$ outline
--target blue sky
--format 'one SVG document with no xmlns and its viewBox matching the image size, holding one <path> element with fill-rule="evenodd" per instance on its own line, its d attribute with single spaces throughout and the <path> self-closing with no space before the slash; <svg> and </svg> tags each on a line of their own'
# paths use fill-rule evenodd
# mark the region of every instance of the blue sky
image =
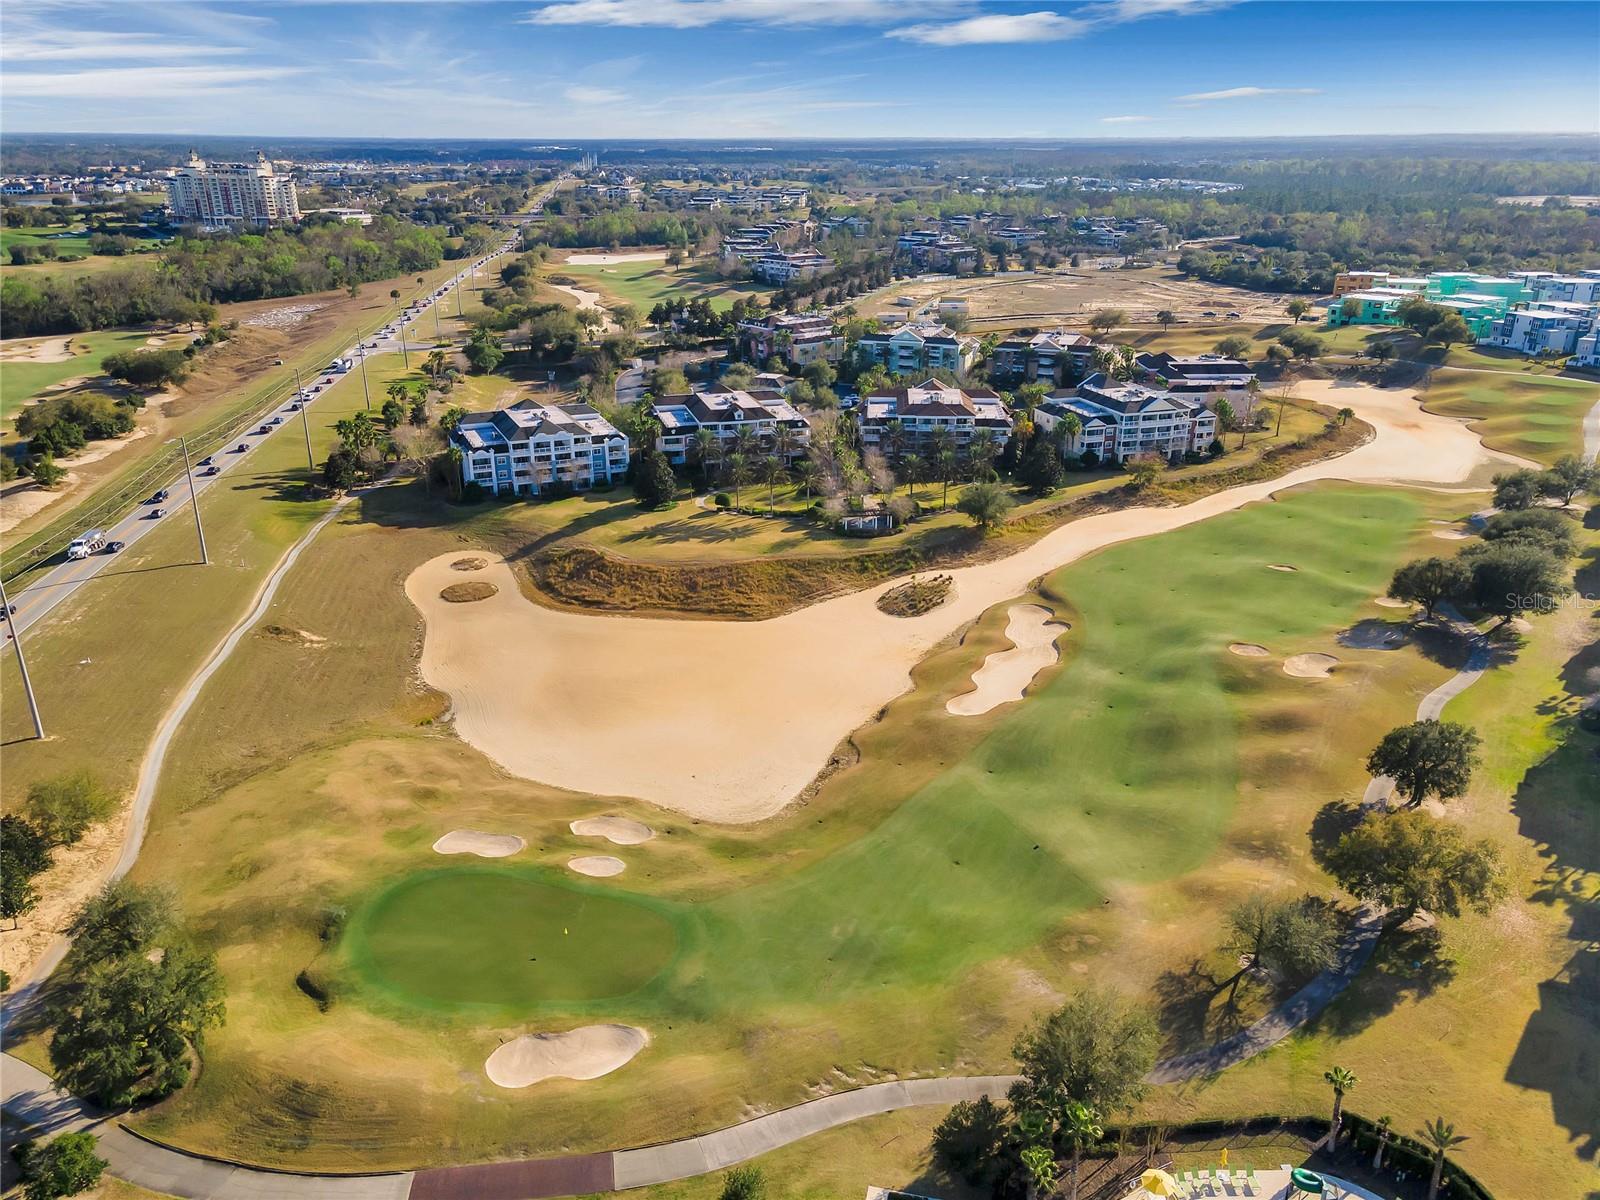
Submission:
<svg viewBox="0 0 1600 1200">
<path fill-rule="evenodd" d="M 961 0 L 451 0 L 240 3 L 7 0 L 0 38 L 0 124 L 5 130 L 356 137 L 628 138 L 633 137 L 1158 137 L 1460 132 L 1589 132 L 1600 128 L 1600 1 L 1231 3 L 1227 0 L 1099 0 L 1087 4 Z"/>
</svg>

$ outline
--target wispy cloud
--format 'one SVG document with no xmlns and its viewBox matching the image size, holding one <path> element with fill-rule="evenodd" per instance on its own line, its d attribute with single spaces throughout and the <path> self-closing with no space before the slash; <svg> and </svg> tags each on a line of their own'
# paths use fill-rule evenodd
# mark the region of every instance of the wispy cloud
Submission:
<svg viewBox="0 0 1600 1200">
<path fill-rule="evenodd" d="M 28 33 L 10 33 L 0 44 L 0 58 L 11 61 L 161 60 L 179 58 L 234 55 L 243 52 L 239 46 L 160 38 L 153 34 L 80 31 L 63 29 Z"/>
<path fill-rule="evenodd" d="M 1063 40 L 1079 36 L 1092 27 L 1091 23 L 1050 11 L 1038 11 L 1029 13 L 980 15 L 946 23 L 922 23 L 889 30 L 887 36 L 929 45 L 952 46 L 1019 43 Z"/>
<path fill-rule="evenodd" d="M 1157 118 L 1147 115 L 1129 114 L 1131 115 L 1116 115 L 1099 118 L 1102 123 L 1113 124 L 1124 124 L 1147 123 L 1157 120 Z"/>
<path fill-rule="evenodd" d="M 1104 2 L 1087 4 L 1073 13 L 1080 18 L 1109 23 L 1119 23 L 1159 16 L 1185 16 L 1231 7 L 1243 0 L 1104 0 Z"/>
<path fill-rule="evenodd" d="M 617 103 L 628 99 L 627 93 L 616 89 L 583 85 L 574 85 L 566 88 L 563 94 L 569 100 L 575 103 L 589 105 Z"/>
<path fill-rule="evenodd" d="M 531 24 L 690 29 L 725 23 L 754 25 L 801 26 L 883 25 L 906 17 L 905 0 L 551 0 L 530 11 L 524 20 Z M 924 15 L 942 15 L 972 10 L 972 0 L 924 0 L 921 6 Z"/>
<path fill-rule="evenodd" d="M 1222 90 L 1184 94 L 1174 98 L 1177 102 L 1190 104 L 1217 101 L 1277 96 L 1306 96 L 1323 94 L 1323 89 L 1307 87 L 1272 87 L 1243 86 Z"/>
<path fill-rule="evenodd" d="M 188 95 L 197 93 L 233 90 L 248 84 L 276 80 L 303 73 L 299 67 L 252 67 L 149 66 L 145 67 L 101 68 L 62 72 L 5 72 L 2 89 L 9 96 L 75 97 L 91 99 Z"/>
</svg>

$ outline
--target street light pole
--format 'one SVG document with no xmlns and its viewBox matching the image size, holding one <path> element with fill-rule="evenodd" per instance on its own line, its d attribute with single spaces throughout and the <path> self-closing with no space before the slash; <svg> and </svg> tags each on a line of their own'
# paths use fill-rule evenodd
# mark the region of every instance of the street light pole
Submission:
<svg viewBox="0 0 1600 1200">
<path fill-rule="evenodd" d="M 299 403 L 308 458 L 308 469 L 314 472 L 315 468 L 309 431 L 309 425 L 307 411 L 309 401 L 302 391 L 300 377 L 297 365 L 294 369 L 296 384 L 296 398 Z"/>
<path fill-rule="evenodd" d="M 181 437 L 178 439 L 183 456 L 187 480 L 191 496 L 191 501 L 203 566 L 209 564 L 208 552 L 202 526 L 197 494 L 185 438 Z"/>
<path fill-rule="evenodd" d="M 10 605 L 5 593 L 3 581 L 0 581 L 0 609 L 4 610 L 7 625 L 15 650 L 20 673 L 35 730 L 36 739 L 43 740 L 45 735 L 39 710 L 27 668 L 20 636 L 15 627 Z"/>
</svg>

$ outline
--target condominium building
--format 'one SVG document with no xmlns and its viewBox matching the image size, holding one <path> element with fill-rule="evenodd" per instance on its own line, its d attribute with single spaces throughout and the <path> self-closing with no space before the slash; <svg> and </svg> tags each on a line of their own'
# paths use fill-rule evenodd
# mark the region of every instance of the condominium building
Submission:
<svg viewBox="0 0 1600 1200">
<path fill-rule="evenodd" d="M 737 328 L 737 340 L 746 357 L 759 364 L 772 357 L 783 359 L 796 370 L 816 361 L 838 362 L 844 356 L 845 338 L 836 332 L 831 317 L 815 314 L 773 314 L 759 320 L 740 322 Z"/>
<path fill-rule="evenodd" d="M 1171 393 L 1205 401 L 1220 398 L 1234 398 L 1247 394 L 1258 376 L 1244 362 L 1216 354 L 1177 356 L 1162 352 L 1141 354 L 1135 360 L 1135 366 L 1146 383 Z"/>
<path fill-rule="evenodd" d="M 499 494 L 538 495 L 563 486 L 581 490 L 618 481 L 625 475 L 629 464 L 629 440 L 589 405 L 578 403 L 545 405 L 527 399 L 502 410 L 466 415 L 451 436 L 451 442 L 463 452 L 463 479 Z"/>
<path fill-rule="evenodd" d="M 928 453 L 941 430 L 948 435 L 954 448 L 961 453 L 979 429 L 992 432 L 996 446 L 1002 446 L 1012 434 L 1013 417 L 997 393 L 987 388 L 963 389 L 930 379 L 918 386 L 873 391 L 864 397 L 858 411 L 858 423 L 864 445 L 904 453 Z"/>
<path fill-rule="evenodd" d="M 769 390 L 739 390 L 716 386 L 701 392 L 666 396 L 652 405 L 652 414 L 662 428 L 655 445 L 672 463 L 679 466 L 694 459 L 699 431 L 706 430 L 715 437 L 723 453 L 731 452 L 742 441 L 750 443 L 752 454 L 764 456 L 776 452 L 781 442 L 784 446 L 783 456 L 790 460 L 803 456 L 809 447 L 810 429 L 803 415 L 789 403 L 782 392 Z"/>
<path fill-rule="evenodd" d="M 1550 301 L 1514 308 L 1496 321 L 1487 333 L 1478 337 L 1478 344 L 1494 346 L 1527 355 L 1568 355 L 1574 353 L 1580 340 L 1594 329 L 1600 320 L 1600 305 Z"/>
<path fill-rule="evenodd" d="M 1121 463 L 1140 455 L 1155 454 L 1166 457 L 1208 450 L 1218 433 L 1218 418 L 1198 400 L 1138 384 L 1110 382 L 1097 373 L 1073 391 L 1052 394 L 1033 414 L 1036 426 L 1052 435 L 1069 414 L 1078 418 L 1079 431 L 1062 443 L 1063 456 L 1079 457 L 1090 450 L 1103 462 Z"/>
<path fill-rule="evenodd" d="M 301 215 L 294 180 L 286 174 L 278 174 L 273 164 L 259 151 L 254 162 L 210 163 L 194 155 L 166 181 L 174 221 L 181 224 L 192 223 L 215 229 L 242 226 L 262 227 L 299 221 Z"/>
<path fill-rule="evenodd" d="M 1062 330 L 1040 332 L 1029 337 L 1011 337 L 997 344 L 990 359 L 991 369 L 996 375 L 1010 380 L 1045 381 L 1057 386 L 1081 379 L 1089 373 L 1092 355 L 1098 345 L 1086 335 Z"/>
<path fill-rule="evenodd" d="M 1537 303 L 1556 302 L 1587 304 L 1600 304 L 1600 270 L 1589 270 L 1576 275 L 1561 275 L 1551 272 L 1515 272 L 1512 277 L 1523 281 L 1532 292 Z"/>
<path fill-rule="evenodd" d="M 834 267 L 833 259 L 813 251 L 786 252 L 775 250 L 763 254 L 750 263 L 751 272 L 755 277 L 781 286 L 797 278 L 809 278 Z"/>
<path fill-rule="evenodd" d="M 969 370 L 976 358 L 979 345 L 977 338 L 957 335 L 946 326 L 930 322 L 903 324 L 894 328 L 864 335 L 857 341 L 856 352 L 864 363 L 882 365 L 893 375 L 914 375 L 925 371 L 944 370 L 959 374 Z"/>
<path fill-rule="evenodd" d="M 977 260 L 977 250 L 955 235 L 936 230 L 916 230 L 901 234 L 897 240 L 897 253 L 905 255 L 918 268 L 945 269 L 958 272 L 972 270 Z"/>
</svg>

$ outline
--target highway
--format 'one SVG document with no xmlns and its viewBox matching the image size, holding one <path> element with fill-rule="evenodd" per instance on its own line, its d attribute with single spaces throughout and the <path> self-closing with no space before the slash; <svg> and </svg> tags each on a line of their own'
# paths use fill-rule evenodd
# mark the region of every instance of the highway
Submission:
<svg viewBox="0 0 1600 1200">
<path fill-rule="evenodd" d="M 305 437 L 309 410 L 340 380 L 361 374 L 359 359 L 363 353 L 398 352 L 403 327 L 420 319 L 430 307 L 441 302 L 452 288 L 459 289 L 473 274 L 513 248 L 515 239 L 466 267 L 426 297 L 402 310 L 375 336 L 369 334 L 360 346 L 354 343 L 336 357 L 353 361 L 349 370 L 341 373 L 325 369 L 303 379 L 304 409 L 295 412 L 293 394 L 258 415 L 239 438 L 212 455 L 205 467 L 194 461 L 194 495 L 182 473 L 163 486 L 168 494 L 160 506 L 142 502 L 112 524 L 99 526 L 108 545 L 119 541 L 129 548 L 168 521 L 195 522 L 191 504 L 220 483 L 264 441 L 273 436 Z M 118 558 L 119 554 L 101 551 L 79 560 L 65 560 L 44 572 L 20 592 L 7 594 L 14 611 L 11 619 L 19 635 L 35 625 Z M 199 542 L 195 544 L 195 562 L 199 564 Z M 10 641 L 9 628 L 3 637 Z"/>
</svg>

